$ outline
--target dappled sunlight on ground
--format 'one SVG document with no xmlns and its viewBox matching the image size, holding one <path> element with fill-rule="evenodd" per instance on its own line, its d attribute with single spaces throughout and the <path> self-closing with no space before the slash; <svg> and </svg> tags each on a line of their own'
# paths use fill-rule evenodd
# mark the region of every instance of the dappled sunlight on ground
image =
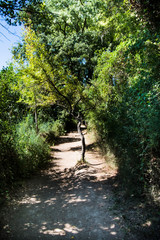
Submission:
<svg viewBox="0 0 160 240">
<path fill-rule="evenodd" d="M 136 232 L 132 233 L 130 223 L 126 224 L 127 217 L 136 213 L 137 208 L 143 208 L 143 204 L 135 203 L 132 206 L 130 211 L 125 205 L 125 201 L 117 204 L 117 196 L 115 196 L 114 191 L 117 187 L 116 171 L 106 171 L 107 167 L 103 159 L 98 159 L 98 153 L 95 153 L 95 159 L 93 153 L 89 152 L 89 163 L 82 166 L 75 166 L 73 158 L 75 158 L 71 149 L 69 160 L 67 153 L 71 147 L 70 144 L 75 147 L 79 145 L 79 140 L 74 140 L 73 134 L 66 137 L 62 137 L 59 144 L 54 147 L 56 149 L 53 160 L 48 169 L 44 170 L 38 175 L 27 181 L 25 186 L 19 194 L 17 199 L 11 202 L 1 213 L 1 219 L 3 219 L 2 228 L 0 235 L 1 240 L 35 240 L 39 239 L 66 240 L 74 239 L 77 240 L 119 240 L 123 239 L 128 240 L 143 240 L 148 238 L 142 238 Z M 151 229 L 153 223 L 150 219 L 146 219 L 138 224 L 148 231 Z M 68 163 L 71 168 L 66 168 Z M 64 146 L 66 140 L 68 141 L 66 146 Z"/>
<path fill-rule="evenodd" d="M 11 209 L 12 215 L 9 216 L 7 228 L 9 239 L 23 240 L 24 239 L 78 239 L 90 239 L 94 240 L 101 239 L 118 239 L 123 236 L 120 226 L 121 226 L 121 219 L 112 214 L 110 210 L 113 201 L 109 186 L 107 186 L 107 180 L 98 182 L 96 181 L 88 180 L 82 171 L 76 176 L 77 168 L 71 171 L 73 176 L 69 179 L 67 173 L 61 172 L 51 175 L 47 175 L 45 174 L 30 184 L 26 194 L 18 201 L 18 205 L 13 205 Z"/>
</svg>

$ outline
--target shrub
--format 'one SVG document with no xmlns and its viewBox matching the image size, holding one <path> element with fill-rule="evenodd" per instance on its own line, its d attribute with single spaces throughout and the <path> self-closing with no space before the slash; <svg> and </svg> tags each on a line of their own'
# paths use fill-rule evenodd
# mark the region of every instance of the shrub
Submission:
<svg viewBox="0 0 160 240">
<path fill-rule="evenodd" d="M 151 182 L 157 181 L 157 171 L 151 162 L 156 157 L 155 163 L 159 161 L 160 129 L 160 124 L 159 120 L 160 116 L 159 97 L 160 90 L 159 79 L 159 66 L 160 62 L 159 53 L 159 35 L 153 36 L 144 31 L 142 37 L 136 38 L 136 36 L 121 43 L 117 47 L 114 51 L 105 51 L 100 58 L 97 68 L 95 72 L 94 89 L 90 88 L 89 93 L 92 97 L 91 101 L 94 107 L 89 113 L 87 117 L 91 120 L 91 125 L 97 129 L 98 134 L 101 138 L 102 143 L 109 143 L 110 147 L 117 153 L 120 177 L 123 183 L 129 191 L 146 190 Z"/>
<path fill-rule="evenodd" d="M 24 176 L 24 177 L 28 175 L 38 168 L 44 165 L 49 159 L 49 147 L 48 145 L 39 134 L 37 134 L 35 129 L 33 126 L 33 120 L 29 114 L 22 122 L 17 125 L 16 129 L 15 140 L 14 138 L 16 151 L 18 155 L 18 160 L 19 172 L 20 176 Z"/>
</svg>

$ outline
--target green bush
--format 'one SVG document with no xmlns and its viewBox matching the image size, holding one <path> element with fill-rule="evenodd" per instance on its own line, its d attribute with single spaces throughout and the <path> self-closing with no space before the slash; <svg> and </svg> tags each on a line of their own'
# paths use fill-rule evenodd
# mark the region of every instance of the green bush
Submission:
<svg viewBox="0 0 160 240">
<path fill-rule="evenodd" d="M 101 56 L 95 74 L 95 79 L 93 80 L 94 88 L 89 89 L 89 96 L 91 96 L 91 103 L 95 107 L 87 114 L 92 126 L 94 126 L 101 138 L 102 143 L 109 143 L 112 150 L 114 150 L 118 157 L 118 161 L 120 178 L 128 190 L 138 192 L 138 189 L 144 191 L 148 188 L 151 182 L 158 181 L 152 176 L 157 176 L 152 163 L 154 158 L 154 165 L 159 166 L 160 125 L 160 111 L 159 98 L 160 88 L 159 81 L 160 77 L 159 72 L 160 59 L 159 52 L 159 44 L 160 40 L 158 34 L 153 36 L 145 29 L 138 38 L 135 36 L 120 43 L 114 51 L 105 51 Z"/>
<path fill-rule="evenodd" d="M 16 129 L 15 140 L 14 138 L 16 151 L 18 155 L 18 159 L 19 173 L 20 175 L 25 177 L 38 168 L 44 165 L 49 159 L 49 147 L 48 145 L 39 134 L 37 134 L 33 124 L 33 120 L 29 114 L 22 122 L 17 125 Z"/>
<path fill-rule="evenodd" d="M 1 134 L 0 143 L 0 150 L 1 148 L 0 155 L 0 170 L 1 168 L 0 175 L 0 194 L 8 187 L 6 186 L 12 185 L 12 182 L 16 179 L 17 175 L 17 171 L 18 167 L 17 162 L 17 157 L 18 157 L 13 145 L 13 140 L 10 134 L 3 136 Z"/>
<path fill-rule="evenodd" d="M 55 121 L 53 125 L 52 130 L 54 133 L 56 137 L 57 137 L 64 134 L 65 132 L 65 123 L 60 120 L 56 120 L 58 121 Z"/>
<path fill-rule="evenodd" d="M 62 120 L 55 120 L 57 121 L 52 120 L 54 121 L 44 122 L 39 125 L 39 135 L 42 136 L 45 141 L 49 144 L 54 144 L 55 141 L 57 137 L 61 136 L 59 135 L 64 135 L 66 131 L 65 130 L 65 122 L 60 121 Z"/>
</svg>

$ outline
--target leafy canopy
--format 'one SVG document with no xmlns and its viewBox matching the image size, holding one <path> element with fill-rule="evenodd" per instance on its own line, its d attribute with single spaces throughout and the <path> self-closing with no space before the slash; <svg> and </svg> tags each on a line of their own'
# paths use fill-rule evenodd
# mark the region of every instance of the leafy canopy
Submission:
<svg viewBox="0 0 160 240">
<path fill-rule="evenodd" d="M 81 91 L 81 87 L 75 76 L 71 74 L 68 70 L 64 69 L 56 60 L 54 62 L 50 62 L 48 57 L 48 53 L 45 48 L 45 44 L 41 42 L 34 32 L 29 28 L 27 28 L 25 36 L 25 44 L 26 42 L 25 51 L 26 62 L 23 61 L 23 57 L 19 59 L 19 74 L 20 74 L 19 78 L 18 87 L 21 93 L 21 100 L 25 102 L 31 106 L 35 104 L 35 97 L 36 99 L 36 104 L 40 105 L 57 104 L 61 104 L 65 108 L 66 108 L 71 112 L 75 103 L 80 97 Z"/>
<path fill-rule="evenodd" d="M 29 12 L 33 10 L 33 6 L 34 6 L 42 2 L 41 0 L 7 0 L 9 1 L 4 0 L 0 0 L 0 15 L 4 17 L 7 22 L 8 23 L 14 25 L 18 24 L 16 23 L 21 23 L 22 19 L 21 16 L 22 12 Z"/>
<path fill-rule="evenodd" d="M 110 42 L 110 37 L 104 41 L 103 32 L 103 28 L 101 25 L 99 28 L 99 22 L 103 19 L 104 13 L 103 8 L 104 10 L 105 5 L 104 1 L 91 0 L 83 1 L 72 1 L 61 0 L 59 1 L 46 1 L 46 6 L 43 5 L 43 12 L 45 12 L 44 18 L 37 19 L 35 14 L 31 15 L 32 27 L 40 38 L 42 42 L 44 42 L 50 57 L 51 61 L 53 61 L 52 58 L 56 57 L 56 61 L 61 62 L 61 64 L 64 68 L 69 70 L 72 74 L 76 75 L 78 79 L 81 83 L 85 83 L 89 82 L 92 77 L 97 58 L 96 52 L 103 48 L 108 47 L 108 43 Z"/>
</svg>

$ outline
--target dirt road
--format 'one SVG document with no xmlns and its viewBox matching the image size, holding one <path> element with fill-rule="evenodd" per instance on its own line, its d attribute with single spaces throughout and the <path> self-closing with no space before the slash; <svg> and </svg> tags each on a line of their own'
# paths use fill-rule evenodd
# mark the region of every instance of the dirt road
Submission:
<svg viewBox="0 0 160 240">
<path fill-rule="evenodd" d="M 45 239 L 68 240 L 72 239 L 77 240 L 112 240 L 121 239 L 132 240 L 143 239 L 137 237 L 137 233 L 132 233 L 125 221 L 123 209 L 116 207 L 114 188 L 116 188 L 116 180 L 115 182 L 116 171 L 110 170 L 104 160 L 93 147 L 92 142 L 87 142 L 88 148 L 86 155 L 87 165 L 76 167 L 75 166 L 80 157 L 80 141 L 79 136 L 75 133 L 71 133 L 66 136 L 61 137 L 59 143 L 52 148 L 53 150 L 52 154 L 53 160 L 50 165 L 50 167 L 26 182 L 25 187 L 19 192 L 17 197 L 6 208 L 2 209 L 1 216 L 1 230 L 0 239 L 10 240 L 32 240 Z"/>
</svg>

